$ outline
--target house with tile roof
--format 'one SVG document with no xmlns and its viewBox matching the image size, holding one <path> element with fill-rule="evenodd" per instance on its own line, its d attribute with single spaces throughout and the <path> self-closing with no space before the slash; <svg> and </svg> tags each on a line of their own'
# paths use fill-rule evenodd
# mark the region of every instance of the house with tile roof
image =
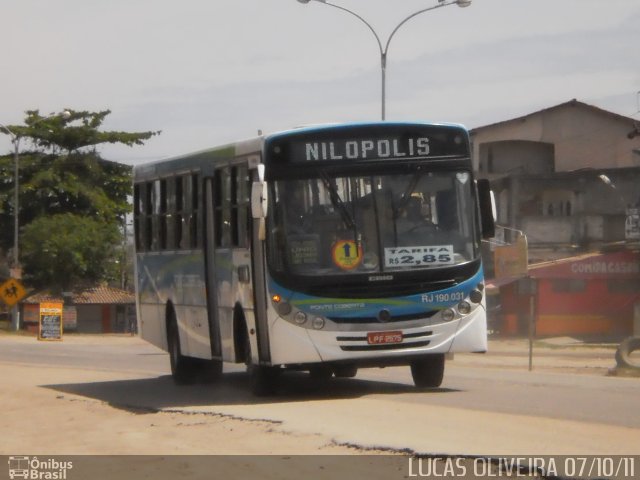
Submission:
<svg viewBox="0 0 640 480">
<path fill-rule="evenodd" d="M 63 314 L 64 330 L 82 333 L 132 333 L 136 331 L 135 297 L 132 293 L 104 285 L 69 293 L 63 296 L 42 292 L 30 295 L 21 302 L 22 322 L 27 329 L 37 331 L 40 302 L 55 302 L 64 303 Z"/>
</svg>

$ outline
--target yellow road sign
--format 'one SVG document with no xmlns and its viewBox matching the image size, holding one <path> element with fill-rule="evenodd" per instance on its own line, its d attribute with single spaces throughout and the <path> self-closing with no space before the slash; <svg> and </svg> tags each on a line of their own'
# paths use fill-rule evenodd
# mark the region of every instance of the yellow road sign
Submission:
<svg viewBox="0 0 640 480">
<path fill-rule="evenodd" d="M 4 303 L 10 307 L 12 307 L 18 303 L 21 299 L 25 297 L 26 291 L 22 284 L 16 279 L 11 278 L 3 283 L 0 287 L 0 298 Z"/>
</svg>

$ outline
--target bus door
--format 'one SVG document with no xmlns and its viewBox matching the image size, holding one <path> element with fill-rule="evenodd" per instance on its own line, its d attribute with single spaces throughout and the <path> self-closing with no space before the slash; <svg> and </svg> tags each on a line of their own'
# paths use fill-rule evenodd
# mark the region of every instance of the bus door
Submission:
<svg viewBox="0 0 640 480">
<path fill-rule="evenodd" d="M 246 162 L 219 167 L 214 171 L 214 177 L 207 182 L 207 203 L 212 207 L 207 215 L 207 266 L 209 311 L 212 335 L 217 332 L 222 358 L 226 361 L 234 361 L 236 357 L 235 332 L 234 317 L 237 305 L 243 310 L 249 332 L 254 329 L 254 306 L 253 269 L 250 245 L 251 218 L 249 197 L 250 191 L 249 169 Z M 260 333 L 260 327 L 255 328 Z"/>
<path fill-rule="evenodd" d="M 258 359 L 260 363 L 270 363 L 271 359 L 270 351 L 267 308 L 267 296 L 265 250 L 264 240 L 260 238 L 260 224 L 265 221 L 265 218 L 253 218 L 251 214 L 251 208 L 249 208 L 251 226 L 250 231 L 252 270 L 252 282 L 254 290 L 255 312 L 255 326 L 257 334 L 257 341 Z M 251 184 L 258 182 L 262 183 L 264 180 L 258 172 L 258 169 L 253 169 L 251 177 Z M 256 360 L 255 354 L 252 359 Z"/>
</svg>

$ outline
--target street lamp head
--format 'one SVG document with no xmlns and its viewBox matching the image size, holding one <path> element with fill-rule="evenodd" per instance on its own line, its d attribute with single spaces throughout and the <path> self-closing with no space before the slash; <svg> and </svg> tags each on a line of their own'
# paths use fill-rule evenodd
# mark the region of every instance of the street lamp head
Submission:
<svg viewBox="0 0 640 480">
<path fill-rule="evenodd" d="M 601 181 L 610 187 L 615 189 L 616 187 L 614 183 L 611 180 L 606 174 L 601 174 L 598 176 Z"/>
<path fill-rule="evenodd" d="M 299 3 L 306 4 L 310 3 L 312 1 L 316 1 L 322 3 L 326 3 L 326 0 L 297 0 Z"/>
<path fill-rule="evenodd" d="M 472 2 L 472 0 L 456 0 L 456 3 L 459 7 L 464 8 L 470 6 Z"/>
</svg>

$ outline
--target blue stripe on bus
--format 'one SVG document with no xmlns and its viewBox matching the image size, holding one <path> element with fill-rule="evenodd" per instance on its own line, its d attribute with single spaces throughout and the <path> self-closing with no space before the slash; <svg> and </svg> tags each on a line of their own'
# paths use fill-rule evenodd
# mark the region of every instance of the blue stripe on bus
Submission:
<svg viewBox="0 0 640 480">
<path fill-rule="evenodd" d="M 313 296 L 294 291 L 283 287 L 270 278 L 269 283 L 270 293 L 279 295 L 282 299 L 305 313 L 319 315 L 327 315 L 344 318 L 368 316 L 376 316 L 383 307 L 393 315 L 408 315 L 429 312 L 446 308 L 456 305 L 462 300 L 466 299 L 471 291 L 483 280 L 483 269 L 481 268 L 474 276 L 453 287 L 436 291 L 412 295 L 387 298 L 369 298 L 359 299 L 329 298 Z"/>
</svg>

